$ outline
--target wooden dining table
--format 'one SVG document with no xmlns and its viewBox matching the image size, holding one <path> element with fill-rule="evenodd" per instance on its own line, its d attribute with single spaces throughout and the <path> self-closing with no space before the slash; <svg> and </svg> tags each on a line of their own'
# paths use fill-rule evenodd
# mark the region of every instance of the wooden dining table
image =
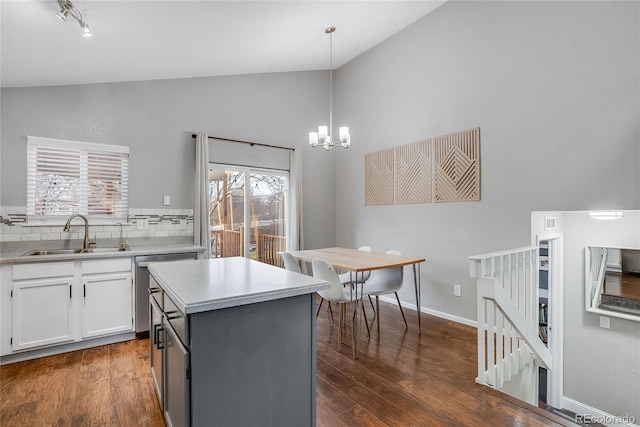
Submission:
<svg viewBox="0 0 640 427">
<path fill-rule="evenodd" d="M 306 263 L 318 258 L 332 265 L 337 269 L 349 271 L 354 276 L 354 283 L 363 282 L 364 272 L 412 265 L 415 291 L 419 333 L 421 333 L 420 304 L 420 263 L 425 262 L 425 258 L 396 255 L 374 252 L 367 252 L 349 248 L 335 247 L 295 251 L 290 252 L 295 258 Z M 355 286 L 356 298 L 356 306 L 354 310 L 358 319 L 354 324 L 354 344 L 353 348 L 354 358 L 357 358 L 358 336 L 358 327 L 360 315 L 359 305 L 362 301 L 363 291 L 366 283 L 360 283 L 361 287 L 360 293 Z"/>
</svg>

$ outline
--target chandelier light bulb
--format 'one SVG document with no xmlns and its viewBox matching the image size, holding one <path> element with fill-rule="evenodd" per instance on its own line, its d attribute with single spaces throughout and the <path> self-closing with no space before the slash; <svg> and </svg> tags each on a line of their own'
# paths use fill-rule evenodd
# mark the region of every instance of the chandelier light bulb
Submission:
<svg viewBox="0 0 640 427">
<path fill-rule="evenodd" d="M 318 133 L 316 132 L 309 132 L 309 145 L 312 147 L 316 147 L 318 144 Z"/>
<path fill-rule="evenodd" d="M 319 139 L 321 140 L 325 140 L 328 136 L 328 127 L 326 126 L 320 126 L 318 127 L 318 131 Z"/>
<path fill-rule="evenodd" d="M 349 140 L 349 128 L 345 126 L 339 128 L 339 137 L 341 141 L 346 141 L 348 138 Z"/>
</svg>

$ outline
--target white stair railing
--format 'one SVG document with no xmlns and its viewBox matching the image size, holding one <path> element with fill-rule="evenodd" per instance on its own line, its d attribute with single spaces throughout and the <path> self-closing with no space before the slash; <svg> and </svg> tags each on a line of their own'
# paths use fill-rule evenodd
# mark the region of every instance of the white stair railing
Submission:
<svg viewBox="0 0 640 427">
<path fill-rule="evenodd" d="M 469 257 L 471 277 L 477 278 L 478 289 L 478 375 L 476 382 L 499 389 L 535 360 L 539 366 L 551 369 L 551 354 L 539 336 L 538 273 L 538 247 L 526 247 L 512 250 Z"/>
</svg>

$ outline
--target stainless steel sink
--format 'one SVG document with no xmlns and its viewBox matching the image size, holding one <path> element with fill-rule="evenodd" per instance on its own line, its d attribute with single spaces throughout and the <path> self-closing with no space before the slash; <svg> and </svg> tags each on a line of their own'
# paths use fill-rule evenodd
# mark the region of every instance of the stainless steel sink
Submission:
<svg viewBox="0 0 640 427">
<path fill-rule="evenodd" d="M 84 253 L 104 253 L 117 252 L 128 251 L 130 248 L 108 247 L 103 248 L 77 249 L 50 249 L 34 250 L 26 253 L 21 256 L 31 256 L 54 255 L 77 254 Z"/>
</svg>

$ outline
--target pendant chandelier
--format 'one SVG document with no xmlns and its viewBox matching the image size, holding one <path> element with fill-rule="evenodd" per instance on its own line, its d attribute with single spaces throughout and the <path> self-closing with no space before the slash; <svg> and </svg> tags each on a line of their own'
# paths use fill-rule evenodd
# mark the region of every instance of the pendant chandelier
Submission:
<svg viewBox="0 0 640 427">
<path fill-rule="evenodd" d="M 317 132 L 309 132 L 309 145 L 314 148 L 320 144 L 321 144 L 326 151 L 330 151 L 332 147 L 337 146 L 348 148 L 350 145 L 350 139 L 349 128 L 345 126 L 339 127 L 338 140 L 332 138 L 331 133 L 333 129 L 333 122 L 332 118 L 333 110 L 333 75 L 332 52 L 332 35 L 336 28 L 334 27 L 329 27 L 324 32 L 330 36 L 330 57 L 329 80 L 329 101 L 329 126 L 319 126 Z"/>
</svg>

